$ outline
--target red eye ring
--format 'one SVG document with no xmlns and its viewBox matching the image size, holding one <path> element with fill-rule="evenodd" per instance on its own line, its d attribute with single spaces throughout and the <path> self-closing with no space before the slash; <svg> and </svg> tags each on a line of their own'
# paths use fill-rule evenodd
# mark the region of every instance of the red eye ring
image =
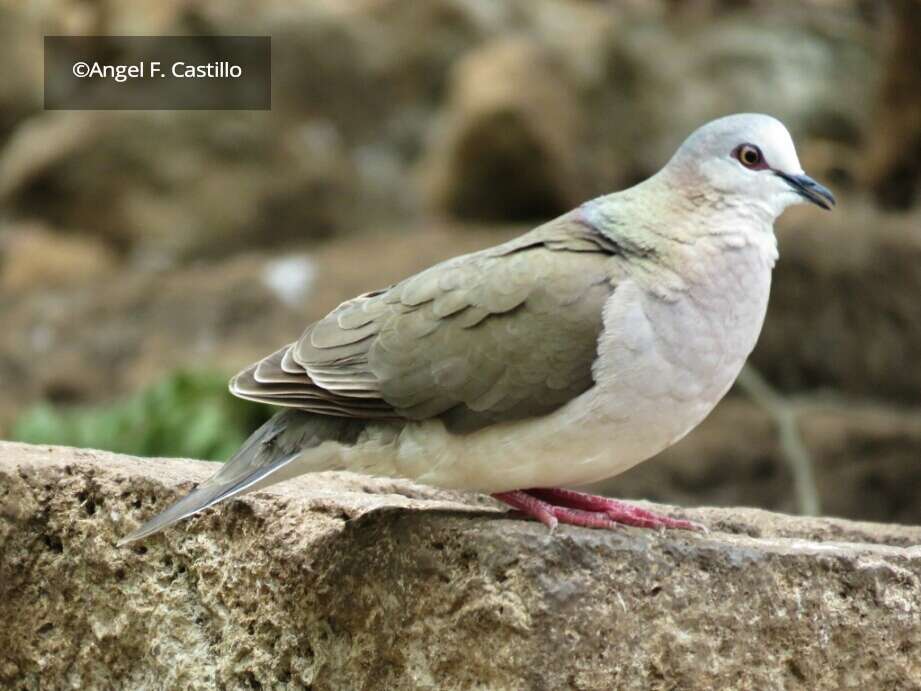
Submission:
<svg viewBox="0 0 921 691">
<path fill-rule="evenodd" d="M 758 147 L 752 144 L 742 144 L 735 149 L 733 153 L 734 157 L 744 166 L 750 169 L 756 170 L 768 168 L 761 151 Z"/>
</svg>

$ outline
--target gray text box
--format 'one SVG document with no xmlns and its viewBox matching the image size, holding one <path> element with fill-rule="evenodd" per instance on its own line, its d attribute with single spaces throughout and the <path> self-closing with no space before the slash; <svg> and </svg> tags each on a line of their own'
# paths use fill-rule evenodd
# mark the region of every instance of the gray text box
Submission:
<svg viewBox="0 0 921 691">
<path fill-rule="evenodd" d="M 44 41 L 44 107 L 49 110 L 202 110 L 271 110 L 271 38 L 266 36 L 45 36 Z"/>
</svg>

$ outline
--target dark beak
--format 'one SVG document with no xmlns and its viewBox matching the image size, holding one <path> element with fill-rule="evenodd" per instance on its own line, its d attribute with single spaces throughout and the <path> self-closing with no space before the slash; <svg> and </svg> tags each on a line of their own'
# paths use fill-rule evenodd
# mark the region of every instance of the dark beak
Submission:
<svg viewBox="0 0 921 691">
<path fill-rule="evenodd" d="M 804 174 L 792 175 L 778 171 L 774 172 L 792 187 L 801 196 L 824 209 L 829 210 L 837 203 L 831 191 L 808 176 Z"/>
</svg>

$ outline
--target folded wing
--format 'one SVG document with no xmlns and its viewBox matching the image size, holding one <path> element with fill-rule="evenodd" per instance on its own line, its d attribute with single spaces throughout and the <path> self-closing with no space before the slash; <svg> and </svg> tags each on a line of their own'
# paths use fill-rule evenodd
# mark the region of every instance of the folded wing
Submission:
<svg viewBox="0 0 921 691">
<path fill-rule="evenodd" d="M 439 416 L 456 429 L 471 429 L 499 421 L 548 413 L 589 388 L 604 303 L 614 289 L 612 255 L 618 254 L 618 246 L 569 214 L 501 246 L 441 263 L 385 290 L 369 293 L 343 303 L 326 317 L 308 327 L 300 339 L 241 372 L 231 382 L 231 391 L 240 397 L 327 415 L 368 419 L 422 419 Z"/>
</svg>

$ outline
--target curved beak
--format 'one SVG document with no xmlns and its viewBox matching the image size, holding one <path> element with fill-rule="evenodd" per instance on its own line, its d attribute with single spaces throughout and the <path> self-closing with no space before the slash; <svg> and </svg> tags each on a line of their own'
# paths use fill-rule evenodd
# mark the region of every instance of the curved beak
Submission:
<svg viewBox="0 0 921 691">
<path fill-rule="evenodd" d="M 775 174 L 781 178 L 802 197 L 824 209 L 829 210 L 836 204 L 835 198 L 830 190 L 817 182 L 807 175 L 803 174 L 793 175 L 774 170 Z"/>
</svg>

